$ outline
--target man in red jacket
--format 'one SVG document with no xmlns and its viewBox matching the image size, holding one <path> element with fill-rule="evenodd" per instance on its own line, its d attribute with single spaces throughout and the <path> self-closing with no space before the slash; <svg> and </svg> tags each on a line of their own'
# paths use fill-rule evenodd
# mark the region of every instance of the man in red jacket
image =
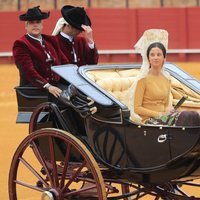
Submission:
<svg viewBox="0 0 200 200">
<path fill-rule="evenodd" d="M 54 65 L 66 64 L 70 62 L 66 57 L 61 51 L 59 46 L 54 36 L 50 36 L 42 34 L 43 25 L 42 20 L 48 18 L 50 13 L 42 12 L 39 7 L 34 7 L 29 9 L 26 13 L 19 16 L 20 21 L 25 21 L 26 34 L 14 42 L 13 49 L 13 54 L 16 65 L 18 67 L 20 74 L 20 86 L 34 86 L 40 88 L 44 88 L 48 90 L 50 94 L 51 94 L 55 97 L 59 97 L 62 90 L 57 85 L 61 82 L 61 78 L 52 71 L 51 70 L 51 66 Z"/>
<path fill-rule="evenodd" d="M 83 8 L 66 5 L 61 10 L 62 18 L 59 19 L 52 34 L 53 35 L 57 35 L 54 37 L 56 37 L 62 51 L 67 57 L 68 58 L 70 63 L 75 64 L 78 66 L 94 64 L 98 64 L 98 54 L 97 49 L 94 42 L 90 19 Z M 79 33 L 84 32 L 85 36 L 85 37 L 81 34 Z"/>
</svg>

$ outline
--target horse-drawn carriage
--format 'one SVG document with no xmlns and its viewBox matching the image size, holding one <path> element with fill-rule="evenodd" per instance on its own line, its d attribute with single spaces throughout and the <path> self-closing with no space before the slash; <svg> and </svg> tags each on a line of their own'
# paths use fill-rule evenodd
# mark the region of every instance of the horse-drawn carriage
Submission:
<svg viewBox="0 0 200 200">
<path fill-rule="evenodd" d="M 122 199 L 126 200 L 135 199 L 183 199 L 200 199 L 200 126 L 195 126 L 154 126 L 138 124 L 130 120 L 130 111 L 124 103 L 124 98 L 135 77 L 141 65 L 107 65 L 85 66 L 78 68 L 74 65 L 62 66 L 56 66 L 51 69 L 65 79 L 68 88 L 62 95 L 63 105 L 59 107 L 55 104 L 47 101 L 47 92 L 38 89 L 18 87 L 16 89 L 18 104 L 17 123 L 29 123 L 29 135 L 21 142 L 14 155 L 11 165 L 9 177 L 9 192 L 10 200 L 22 200 L 28 193 L 28 199 L 58 200 L 71 199 Z M 166 66 L 168 71 L 173 77 L 173 85 L 172 96 L 174 105 L 184 93 L 189 97 L 182 105 L 180 109 L 194 109 L 200 112 L 200 82 L 169 62 Z"/>
</svg>

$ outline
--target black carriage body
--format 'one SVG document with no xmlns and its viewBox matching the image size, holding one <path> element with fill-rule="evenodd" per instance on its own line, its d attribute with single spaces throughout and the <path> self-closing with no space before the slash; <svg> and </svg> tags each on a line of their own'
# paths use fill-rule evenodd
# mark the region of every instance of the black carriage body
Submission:
<svg viewBox="0 0 200 200">
<path fill-rule="evenodd" d="M 200 175 L 200 127 L 177 127 L 143 126 L 136 124 L 129 120 L 130 113 L 126 106 L 118 100 L 98 86 L 87 77 L 86 72 L 92 70 L 111 69 L 117 70 L 121 68 L 128 69 L 135 68 L 139 68 L 139 65 L 115 66 L 117 65 L 107 66 L 87 66 L 78 68 L 72 64 L 67 66 L 56 66 L 51 68 L 63 78 L 74 86 L 86 96 L 94 100 L 97 111 L 95 114 L 85 117 L 84 120 L 85 127 L 82 131 L 87 133 L 87 141 L 95 157 L 105 165 L 113 170 L 122 177 L 134 182 L 161 183 L 181 178 L 188 179 L 198 178 Z M 199 94 L 200 83 L 184 72 L 175 66 L 169 63 L 167 66 L 168 71 L 180 81 L 185 83 L 189 87 Z"/>
<path fill-rule="evenodd" d="M 86 131 L 88 135 L 89 143 L 98 158 L 107 166 L 122 172 L 124 177 L 131 181 L 154 183 L 161 183 L 187 176 L 187 179 L 192 179 L 196 174 L 196 179 L 199 175 L 195 172 L 199 170 L 200 162 L 200 155 L 199 148 L 200 136 L 199 128 L 186 128 L 162 127 L 162 129 L 159 127 L 139 126 L 129 122 L 122 124 L 108 124 L 90 117 L 86 119 Z"/>
</svg>

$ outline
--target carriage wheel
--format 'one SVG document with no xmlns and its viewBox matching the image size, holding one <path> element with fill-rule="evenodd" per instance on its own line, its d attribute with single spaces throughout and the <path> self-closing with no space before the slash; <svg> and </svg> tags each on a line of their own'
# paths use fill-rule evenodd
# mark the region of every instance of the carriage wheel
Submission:
<svg viewBox="0 0 200 200">
<path fill-rule="evenodd" d="M 141 199 L 142 200 L 146 199 L 151 200 L 162 200 L 161 196 L 158 194 L 157 194 L 151 190 L 148 189 L 139 184 L 135 183 L 131 183 L 124 180 L 120 180 L 112 182 L 112 185 L 118 188 L 119 190 L 114 193 L 114 189 L 111 189 L 110 195 L 106 198 L 108 199 L 115 200 L 121 199 L 120 200 L 137 200 Z M 106 185 L 107 192 L 108 194 L 108 190 L 107 183 L 104 178 L 104 181 Z"/>
<path fill-rule="evenodd" d="M 25 199 L 34 200 L 38 199 L 45 200 L 54 200 L 77 199 L 92 199 L 105 200 L 106 198 L 105 185 L 100 171 L 98 165 L 92 155 L 82 142 L 72 135 L 64 131 L 56 129 L 42 129 L 34 132 L 26 137 L 18 147 L 14 155 L 11 165 L 9 177 L 9 194 L 10 200 L 21 200 Z M 37 156 L 34 156 L 36 152 Z"/>
<path fill-rule="evenodd" d="M 157 187 L 157 193 L 162 194 L 163 198 L 169 200 L 167 199 L 180 200 L 188 200 L 186 199 L 195 200 L 200 200 L 200 180 L 198 179 L 199 180 L 181 181 L 176 181 L 170 182 L 162 186 Z"/>
<path fill-rule="evenodd" d="M 107 197 L 108 200 L 128 200 L 139 199 L 137 198 L 141 195 L 139 194 L 142 193 L 140 185 L 136 184 L 133 184 L 128 182 L 124 180 L 108 180 L 104 179 L 106 189 Z"/>
<path fill-rule="evenodd" d="M 125 195 L 132 195 L 123 199 L 126 200 L 144 199 L 159 200 L 200 200 L 200 192 L 199 194 L 200 188 L 200 180 L 198 179 L 199 180 L 189 181 L 182 181 L 170 182 L 163 185 L 144 184 L 142 185 L 126 184 L 126 183 L 122 185 L 122 193 Z"/>
<path fill-rule="evenodd" d="M 134 200 L 139 199 L 144 200 L 142 199 L 157 200 L 200 200 L 200 180 L 198 179 L 199 180 L 190 181 L 186 181 L 170 182 L 163 185 L 143 184 L 137 184 L 124 181 L 116 181 L 114 180 L 109 182 L 113 182 L 110 185 L 111 190 L 113 193 L 113 195 L 109 196 L 106 198 L 108 199 Z M 120 184 L 121 186 L 121 193 L 117 196 L 116 185 L 114 184 L 118 184 L 118 189 Z M 107 191 L 108 194 L 108 183 L 105 178 L 104 181 L 106 185 Z"/>
<path fill-rule="evenodd" d="M 31 116 L 29 124 L 29 134 L 30 134 L 35 131 L 39 129 L 41 129 L 40 125 L 39 127 L 38 125 L 38 121 L 39 117 L 42 112 L 49 112 L 51 111 L 51 107 L 52 103 L 48 102 L 44 102 L 44 103 L 39 104 L 35 109 Z M 42 127 L 45 128 L 49 128 L 49 126 L 47 127 Z M 44 122 L 46 122 L 50 119 L 48 119 Z"/>
</svg>

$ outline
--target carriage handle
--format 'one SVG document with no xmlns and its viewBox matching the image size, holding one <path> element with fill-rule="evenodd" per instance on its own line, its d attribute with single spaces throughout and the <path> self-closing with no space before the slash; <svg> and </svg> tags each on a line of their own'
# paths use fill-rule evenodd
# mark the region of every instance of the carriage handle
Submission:
<svg viewBox="0 0 200 200">
<path fill-rule="evenodd" d="M 59 99 L 65 104 L 72 107 L 75 110 L 84 118 L 88 116 L 97 112 L 97 108 L 98 107 L 94 106 L 95 101 L 89 97 L 82 94 L 72 85 L 70 85 L 66 90 L 62 91 L 60 96 Z"/>
<path fill-rule="evenodd" d="M 163 134 L 159 136 L 157 140 L 159 143 L 162 143 L 166 141 L 167 139 L 168 134 L 167 136 L 167 134 Z"/>
</svg>

